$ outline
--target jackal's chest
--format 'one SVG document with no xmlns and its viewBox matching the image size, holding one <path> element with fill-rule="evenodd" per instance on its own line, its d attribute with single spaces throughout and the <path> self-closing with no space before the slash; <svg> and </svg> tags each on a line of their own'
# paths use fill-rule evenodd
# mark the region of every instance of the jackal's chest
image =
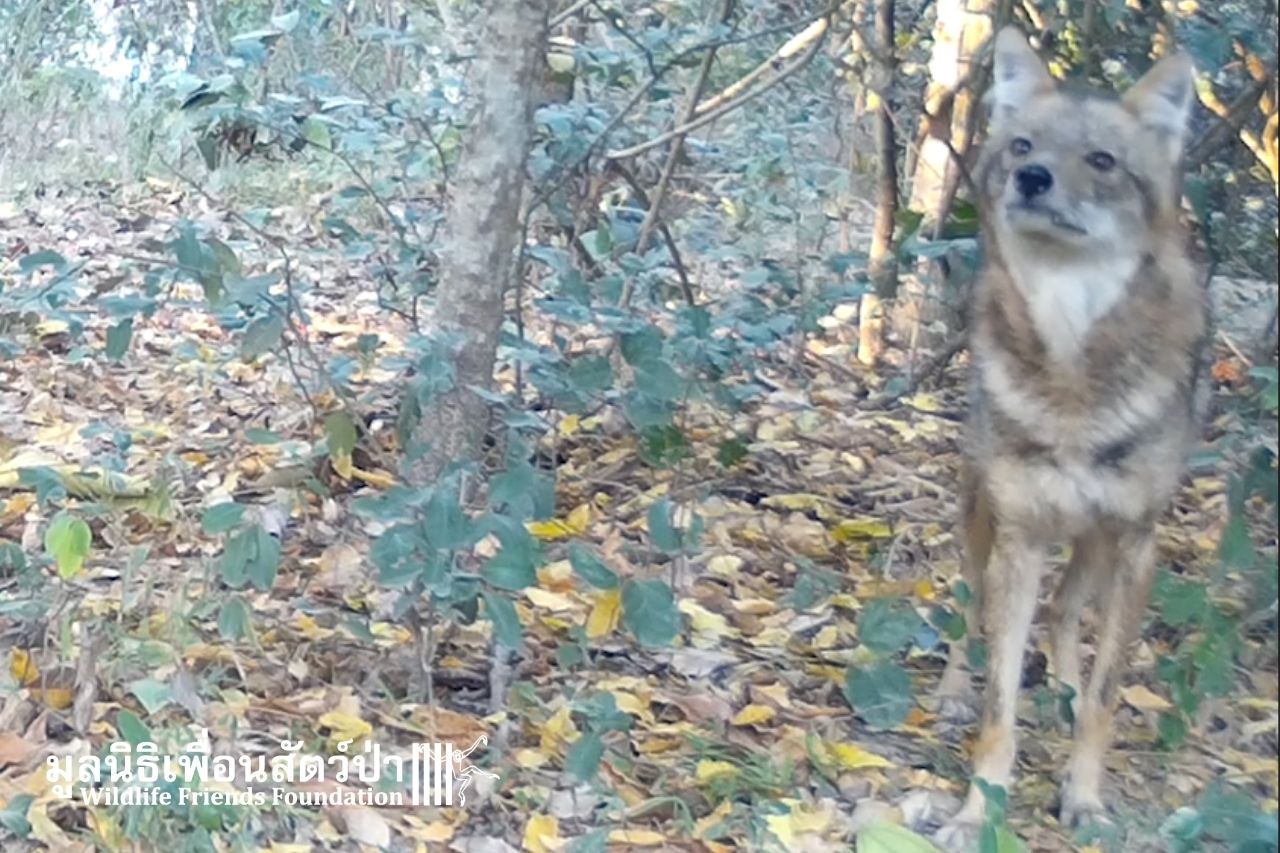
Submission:
<svg viewBox="0 0 1280 853">
<path fill-rule="evenodd" d="M 1016 516 L 1029 523 L 1046 523 L 1064 533 L 1079 529 L 1105 517 L 1137 521 L 1147 517 L 1168 498 L 1176 484 L 1188 434 L 1185 408 L 1176 383 L 1163 376 L 1148 376 L 1143 381 L 1067 396 L 1018 375 L 999 352 L 979 357 L 971 410 L 970 441 L 973 455 L 1005 516 Z"/>
</svg>

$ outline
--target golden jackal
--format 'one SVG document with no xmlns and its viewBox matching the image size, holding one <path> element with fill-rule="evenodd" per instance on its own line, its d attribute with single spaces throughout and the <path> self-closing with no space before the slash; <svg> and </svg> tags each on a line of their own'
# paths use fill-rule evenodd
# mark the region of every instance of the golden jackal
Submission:
<svg viewBox="0 0 1280 853">
<path fill-rule="evenodd" d="M 1050 543 L 1070 542 L 1072 555 L 1056 591 L 1050 635 L 1056 677 L 1074 691 L 1074 743 L 1061 790 L 1061 822 L 1070 827 L 1104 815 L 1100 786 L 1114 703 L 1129 641 L 1142 618 L 1155 565 L 1154 525 L 1172 496 L 1197 436 L 1202 394 L 1199 364 L 1207 327 L 1206 296 L 1188 258 L 1179 221 L 1179 162 L 1193 91 L 1193 67 L 1184 54 L 1164 58 L 1120 100 L 1060 89 L 1019 32 L 1006 28 L 996 37 L 991 126 L 978 174 L 987 261 L 974 295 L 971 326 L 972 386 L 962 496 L 966 579 L 974 593 L 971 628 L 981 626 L 989 651 L 980 737 L 974 750 L 973 776 L 1007 787 L 1015 758 L 1016 702 L 1023 660 Z M 974 785 L 962 810 L 938 836 L 948 847 L 967 850 L 984 810 L 982 792 Z M 964 643 L 954 645 L 940 688 L 946 713 L 961 710 L 970 688 Z M 1097 637 L 1089 681 L 1082 682 L 1079 643 L 1083 607 L 1097 596 Z"/>
</svg>

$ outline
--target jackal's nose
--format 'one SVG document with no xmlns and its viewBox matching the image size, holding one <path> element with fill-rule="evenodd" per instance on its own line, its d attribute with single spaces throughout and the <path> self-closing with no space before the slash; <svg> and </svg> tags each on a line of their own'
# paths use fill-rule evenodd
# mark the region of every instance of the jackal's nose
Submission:
<svg viewBox="0 0 1280 853">
<path fill-rule="evenodd" d="M 1025 199 L 1030 199 L 1045 193 L 1053 186 L 1053 178 L 1051 174 L 1045 167 L 1038 165 L 1030 165 L 1021 168 L 1016 171 L 1014 176 L 1018 191 Z"/>
</svg>

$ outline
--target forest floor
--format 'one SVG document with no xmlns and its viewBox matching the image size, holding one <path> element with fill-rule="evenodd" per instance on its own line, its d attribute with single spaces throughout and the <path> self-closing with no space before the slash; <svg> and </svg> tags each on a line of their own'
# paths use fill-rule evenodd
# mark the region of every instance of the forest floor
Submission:
<svg viewBox="0 0 1280 853">
<path fill-rule="evenodd" d="M 942 648 L 921 640 L 905 660 L 915 694 L 905 724 L 872 731 L 843 698 L 846 667 L 870 660 L 856 629 L 866 604 L 888 595 L 910 600 L 921 614 L 948 601 L 958 570 L 955 487 L 963 403 L 964 354 L 934 382 L 889 403 L 880 394 L 901 370 L 864 371 L 851 356 L 857 330 L 836 316 L 823 333 L 762 368 L 756 378 L 772 390 L 739 415 L 694 410 L 684 425 L 693 453 L 671 471 L 645 466 L 618 415 L 555 419 L 546 451 L 556 459 L 558 525 L 540 530 L 551 558 L 518 602 L 527 644 L 509 668 L 495 666 L 486 623 L 437 625 L 431 682 L 423 683 L 422 649 L 366 557 L 380 526 L 351 512 L 351 502 L 391 482 L 366 459 L 365 477 L 342 478 L 313 449 L 322 434 L 285 358 L 238 359 L 237 342 L 204 311 L 197 293 L 135 321 L 131 349 L 119 364 L 88 356 L 59 326 L 29 324 L 17 311 L 0 319 L 26 346 L 0 365 L 1 468 L 94 463 L 114 454 L 130 477 L 172 484 L 168 513 L 103 511 L 92 519 L 93 550 L 83 572 L 66 583 L 44 574 L 58 608 L 34 620 L 19 605 L 42 595 L 0 570 L 0 644 L 13 658 L 0 712 L 0 808 L 28 793 L 30 833 L 4 850 L 151 850 L 192 829 L 180 815 L 154 820 L 51 796 L 42 756 L 99 747 L 119 737 L 124 708 L 142 720 L 154 738 L 206 724 L 217 751 L 272 753 L 280 739 L 306 740 L 308 751 L 368 733 L 387 750 L 425 739 L 467 743 L 490 736 L 478 762 L 501 777 L 476 781 L 465 808 L 268 808 L 226 832 L 217 849 L 308 850 L 553 850 L 605 826 L 610 849 L 848 849 L 860 829 L 886 819 L 924 831 L 959 802 L 973 730 L 940 722 L 927 695 L 942 669 Z M 1154 619 L 1131 655 L 1108 780 L 1118 833 L 1097 850 L 1167 850 L 1158 829 L 1177 809 L 1197 803 L 1212 780 L 1229 780 L 1267 811 L 1276 811 L 1278 705 L 1274 618 L 1244 631 L 1231 695 L 1205 699 L 1182 745 L 1161 749 L 1158 716 L 1173 706 L 1156 664 L 1182 638 Z M 127 202 L 116 192 L 54 196 L 0 212 L 0 276 L 13 277 L 24 254 L 50 248 L 85 264 L 80 283 L 102 291 L 139 285 L 136 258 L 156 255 L 177 215 L 201 220 L 238 247 L 249 235 L 178 188 L 158 189 Z M 1177 577 L 1217 578 L 1229 476 L 1249 425 L 1239 412 L 1249 349 L 1268 315 L 1262 288 L 1228 281 L 1219 292 L 1235 321 L 1215 343 L 1218 401 L 1210 433 L 1221 454 L 1191 474 L 1161 527 L 1161 565 Z M 307 211 L 279 209 L 271 229 L 288 235 L 310 320 L 304 331 L 316 352 L 354 354 L 360 334 L 379 332 L 391 356 L 405 324 L 379 309 L 367 269 L 343 262 Z M 223 543 L 200 528 L 202 510 L 229 495 L 286 521 L 280 572 L 270 593 L 244 592 L 254 618 L 253 642 L 222 642 L 210 568 Z M 1038 653 L 1029 667 L 1017 783 L 1011 792 L 1010 825 L 1032 851 L 1084 850 L 1052 818 L 1056 776 L 1069 747 Z M 673 578 L 686 623 L 675 648 L 642 649 L 610 621 L 609 604 L 573 576 L 563 548 L 569 538 L 589 542 L 618 575 Z M 643 546 L 647 505 L 662 496 L 695 504 L 707 526 L 699 553 L 672 563 Z M 0 535 L 37 554 L 51 509 L 10 479 L 0 507 Z M 353 372 L 374 436 L 392 435 L 399 373 L 378 361 Z M 580 783 L 564 767 L 585 726 L 598 725 L 603 694 L 630 725 L 608 733 L 597 779 Z M 728 470 L 714 462 L 717 442 L 727 433 L 750 437 L 745 460 Z M 1255 511 L 1252 534 L 1261 559 L 1275 565 L 1275 518 Z M 111 320 L 95 315 L 87 320 L 89 348 L 100 349 Z M 1244 608 L 1245 586 L 1226 576 L 1214 591 Z M 564 655 L 579 626 L 591 634 L 581 661 Z M 87 683 L 95 701 L 87 712 L 71 707 Z M 253 443 L 253 429 L 284 437 L 281 443 Z M 494 684 L 507 687 L 507 702 L 490 701 Z M 94 623 L 99 646 L 83 643 Z M 329 494 L 308 492 L 313 477 Z"/>
</svg>

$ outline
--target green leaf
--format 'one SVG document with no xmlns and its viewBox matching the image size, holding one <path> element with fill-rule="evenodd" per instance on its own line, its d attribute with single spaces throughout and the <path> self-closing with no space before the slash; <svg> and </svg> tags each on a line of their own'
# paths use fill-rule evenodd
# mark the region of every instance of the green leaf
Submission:
<svg viewBox="0 0 1280 853">
<path fill-rule="evenodd" d="M 937 848 L 926 838 L 898 824 L 885 822 L 871 825 L 857 833 L 857 853 L 938 853 Z"/>
<path fill-rule="evenodd" d="M 671 467 L 689 454 L 691 446 L 681 430 L 673 424 L 649 427 L 641 431 L 641 443 L 639 451 L 640 458 L 647 464 L 657 468 Z"/>
<path fill-rule="evenodd" d="M 653 427 L 666 425 L 671 422 L 674 410 L 673 405 L 670 400 L 663 400 L 632 390 L 623 397 L 624 413 L 633 426 L 638 430 Z"/>
<path fill-rule="evenodd" d="M 1233 570 L 1243 570 L 1251 568 L 1255 564 L 1256 556 L 1247 525 L 1244 512 L 1233 510 L 1230 514 L 1219 545 L 1219 557 L 1224 567 Z"/>
<path fill-rule="evenodd" d="M 47 505 L 49 501 L 66 499 L 67 495 L 61 476 L 52 468 L 41 466 L 42 467 L 23 468 L 19 470 L 19 481 L 22 485 L 30 487 L 35 490 L 37 501 L 41 506 Z"/>
<path fill-rule="evenodd" d="M 274 312 L 268 316 L 259 318 L 251 323 L 246 329 L 241 342 L 241 355 L 247 359 L 252 359 L 276 349 L 281 341 L 284 329 L 284 322 L 282 317 Z"/>
<path fill-rule="evenodd" d="M 169 685 L 154 679 L 147 678 L 132 682 L 129 686 L 130 692 L 137 697 L 149 715 L 153 715 L 172 701 L 172 692 Z"/>
<path fill-rule="evenodd" d="M 239 524 L 244 513 L 245 507 L 233 501 L 213 505 L 205 509 L 201 517 L 201 528 L 206 535 L 217 535 L 228 532 L 233 529 Z"/>
<path fill-rule="evenodd" d="M 492 585 L 500 589 L 518 591 L 537 584 L 536 567 L 532 561 L 513 557 L 509 555 L 504 559 L 504 551 L 487 562 L 481 570 L 482 577 Z"/>
<path fill-rule="evenodd" d="M 980 839 L 980 853 L 1026 853 L 1026 847 L 1022 842 L 1007 826 L 995 824 L 989 821 L 982 827 Z"/>
<path fill-rule="evenodd" d="M 1262 811 L 1255 799 L 1239 791 L 1229 789 L 1222 782 L 1214 780 L 1208 787 L 1198 803 L 1198 810 L 1203 817 L 1206 834 L 1233 845 L 1252 845 L 1264 850 L 1266 844 L 1275 851 L 1278 840 L 1278 829 L 1274 815 L 1269 815 Z"/>
<path fill-rule="evenodd" d="M 246 576 L 257 589 L 267 591 L 273 586 L 280 560 L 280 542 L 259 525 L 255 525 L 249 533 L 253 540 L 253 552 L 246 566 Z"/>
<path fill-rule="evenodd" d="M 1188 732 L 1188 728 L 1182 715 L 1173 711 L 1162 711 L 1157 720 L 1157 731 L 1161 747 L 1170 750 L 1179 748 L 1185 740 Z"/>
<path fill-rule="evenodd" d="M 466 543 L 471 533 L 472 527 L 470 520 L 459 503 L 456 491 L 448 488 L 437 488 L 431 496 L 424 510 L 423 528 L 428 540 L 433 547 L 445 550 L 450 550 L 461 547 Z"/>
<path fill-rule="evenodd" d="M 327 151 L 332 150 L 332 140 L 328 124 L 314 116 L 309 116 L 302 124 L 301 131 L 303 138 L 310 144 Z"/>
<path fill-rule="evenodd" d="M 345 411 L 335 411 L 328 416 L 325 421 L 325 431 L 331 456 L 341 453 L 349 454 L 354 450 L 357 440 L 357 431 L 354 423 L 349 413 Z"/>
<path fill-rule="evenodd" d="M 92 537 L 91 530 L 86 522 L 70 515 L 64 511 L 55 516 L 45 533 L 44 542 L 46 551 L 55 561 L 60 576 L 64 579 L 72 578 L 81 571 L 85 560 L 90 553 Z"/>
<path fill-rule="evenodd" d="M 501 544 L 501 551 L 482 568 L 482 576 L 490 583 L 502 589 L 513 590 L 523 589 L 537 584 L 536 568 L 541 556 L 541 550 L 538 543 L 522 524 L 501 516 L 492 516 L 491 521 L 495 527 L 495 532 Z"/>
<path fill-rule="evenodd" d="M 748 446 L 738 438 L 732 438 L 721 442 L 717 449 L 717 461 L 722 467 L 729 468 L 746 459 L 749 454 Z"/>
<path fill-rule="evenodd" d="M 890 654 L 899 650 L 912 640 L 923 626 L 923 622 L 908 602 L 900 599 L 880 598 L 867 603 L 858 618 L 858 636 L 863 645 L 878 653 Z"/>
<path fill-rule="evenodd" d="M 142 743 L 151 741 L 152 733 L 149 727 L 142 722 L 135 714 L 127 710 L 121 710 L 116 717 L 116 727 L 122 739 L 134 746 Z"/>
<path fill-rule="evenodd" d="M 566 853 L 605 853 L 608 849 L 608 841 L 611 828 L 606 826 L 587 833 L 572 840 L 566 849 Z"/>
<path fill-rule="evenodd" d="M 251 614 L 248 606 L 242 597 L 236 595 L 227 600 L 221 607 L 217 622 L 219 634 L 225 639 L 232 641 L 243 639 L 248 636 L 251 623 Z"/>
<path fill-rule="evenodd" d="M 589 584 L 597 589 L 608 590 L 616 589 L 619 584 L 618 576 L 601 561 L 592 554 L 588 548 L 579 543 L 575 542 L 569 545 L 568 553 L 571 565 L 575 572 Z"/>
<path fill-rule="evenodd" d="M 623 586 L 621 596 L 623 623 L 643 646 L 668 646 L 675 638 L 679 630 L 680 620 L 673 593 L 669 586 L 660 580 L 629 581 Z"/>
<path fill-rule="evenodd" d="M 664 498 L 652 504 L 649 508 L 647 515 L 648 532 L 653 546 L 666 553 L 675 553 L 681 550 L 682 542 L 679 531 L 672 525 L 671 518 L 672 507 L 669 499 Z"/>
<path fill-rule="evenodd" d="M 632 333 L 624 334 L 621 338 L 621 351 L 626 362 L 634 367 L 659 361 L 662 355 L 663 343 L 661 332 L 655 327 L 650 325 Z"/>
<path fill-rule="evenodd" d="M 1206 616 L 1208 611 L 1208 596 L 1205 584 L 1193 581 L 1184 581 L 1165 571 L 1157 578 L 1153 598 L 1162 620 L 1169 625 L 1175 626 L 1200 624 Z"/>
<path fill-rule="evenodd" d="M 568 380 L 574 391 L 587 396 L 607 390 L 613 383 L 612 369 L 607 356 L 583 356 L 573 360 L 568 371 Z"/>
<path fill-rule="evenodd" d="M 890 729 L 901 723 L 914 704 L 911 679 L 902 667 L 890 660 L 883 660 L 869 667 L 850 667 L 846 674 L 845 695 L 854 710 L 871 728 Z"/>
<path fill-rule="evenodd" d="M 20 259 L 18 264 L 19 270 L 24 275 L 28 274 L 42 266 L 52 266 L 60 272 L 66 268 L 66 259 L 58 252 L 51 250 L 44 250 L 26 255 Z"/>
<path fill-rule="evenodd" d="M 565 770 L 580 782 L 586 782 L 592 779 L 596 774 L 603 754 L 604 742 L 598 734 L 592 732 L 583 735 L 572 745 L 566 757 L 565 764 Z"/>
<path fill-rule="evenodd" d="M 34 796 L 27 794 L 20 794 L 10 797 L 4 809 L 0 811 L 0 826 L 19 839 L 25 838 L 32 832 L 32 827 L 26 816 L 31 805 L 34 801 Z"/>
<path fill-rule="evenodd" d="M 243 587 L 247 580 L 246 567 L 254 552 L 254 543 L 248 531 L 241 531 L 228 539 L 224 547 L 223 553 L 218 565 L 219 575 L 224 583 L 233 588 Z"/>
<path fill-rule="evenodd" d="M 105 352 L 108 358 L 114 361 L 120 361 L 128 350 L 131 341 L 133 329 L 133 319 L 129 316 L 107 330 Z"/>
<path fill-rule="evenodd" d="M 485 590 L 480 593 L 485 606 L 485 611 L 494 628 L 494 634 L 499 644 L 509 649 L 519 649 L 523 642 L 522 628 L 516 608 L 507 597 Z"/>
<path fill-rule="evenodd" d="M 1161 825 L 1159 831 L 1161 836 L 1170 842 L 1173 853 L 1187 853 L 1198 848 L 1201 837 L 1204 831 L 1204 820 L 1196 809 L 1184 806 L 1173 812 Z"/>
</svg>

